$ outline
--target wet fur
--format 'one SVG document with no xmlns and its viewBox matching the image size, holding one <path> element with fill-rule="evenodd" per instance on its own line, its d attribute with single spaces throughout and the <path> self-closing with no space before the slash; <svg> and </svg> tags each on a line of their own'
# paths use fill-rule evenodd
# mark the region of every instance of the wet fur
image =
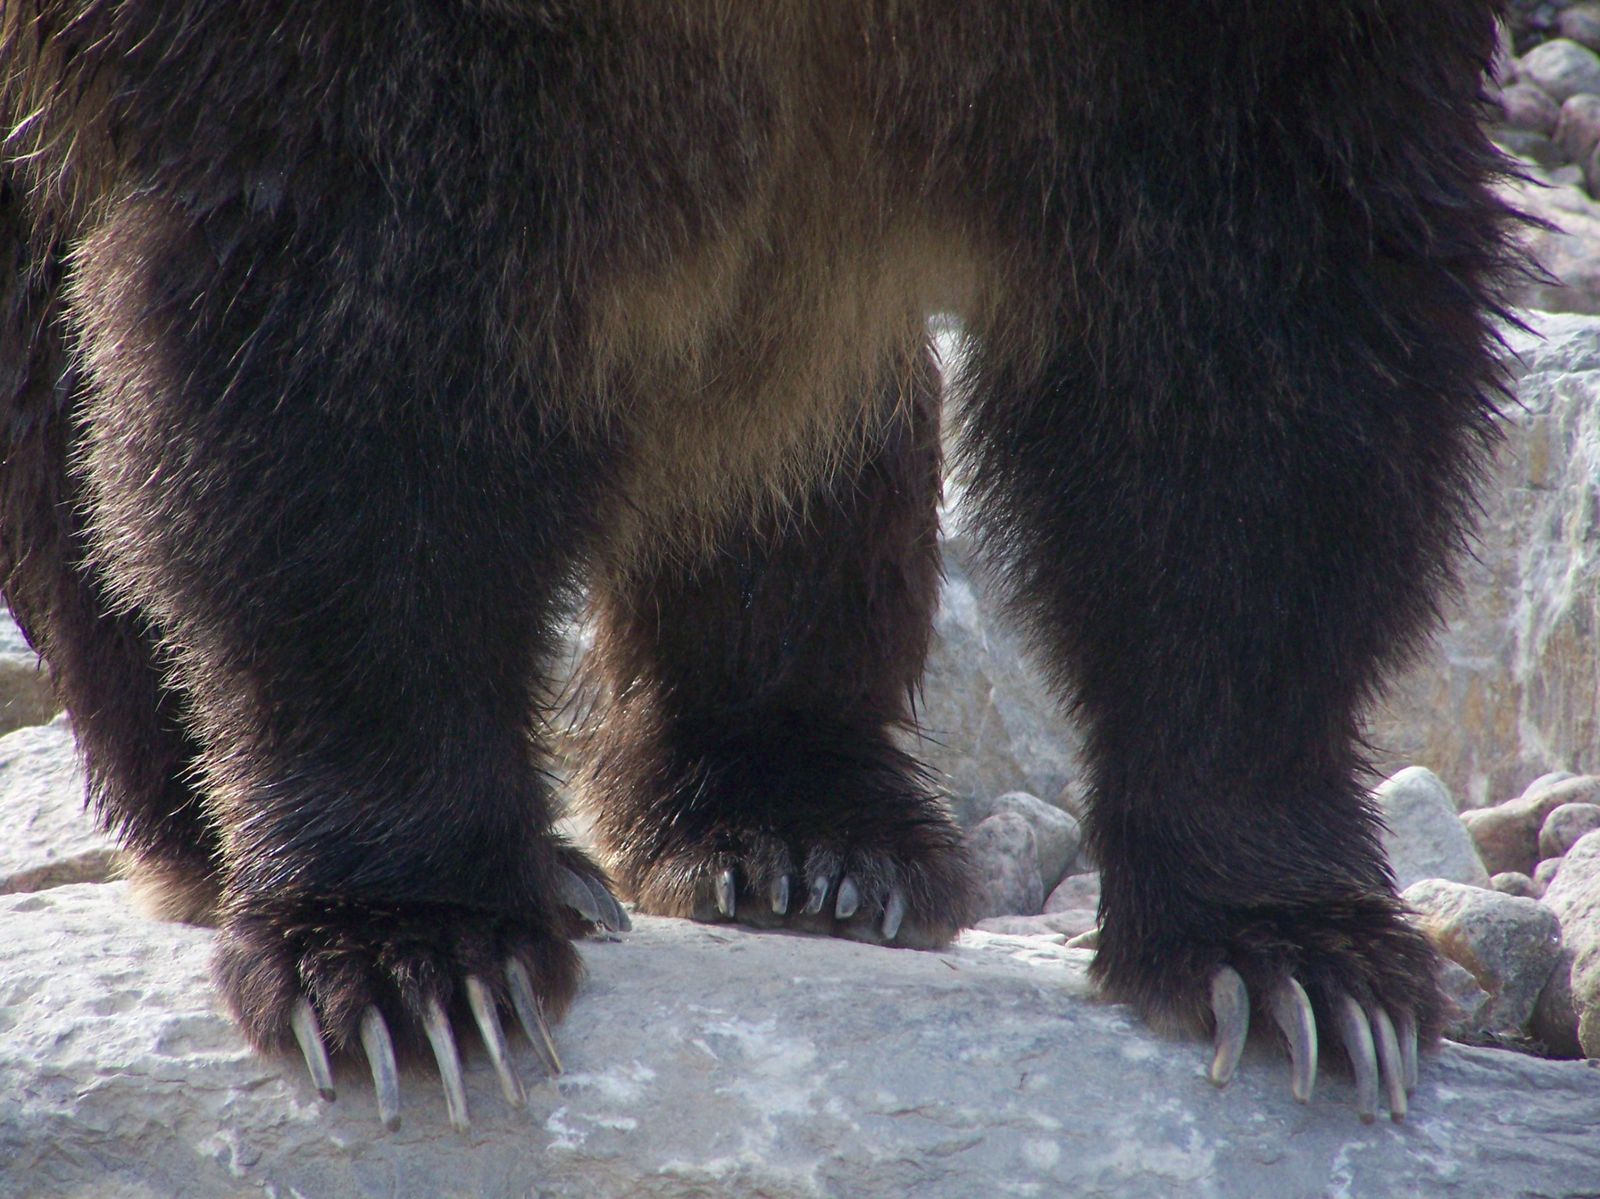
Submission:
<svg viewBox="0 0 1600 1199">
<path fill-rule="evenodd" d="M 1501 167 L 1475 122 L 1497 5 L 1484 0 L 1133 4 L 1110 0 L 989 5 L 823 0 L 338 5 L 137 0 L 2 0 L 0 233 L 14 268 L 0 282 L 0 576 L 18 620 L 52 665 L 86 757 L 98 811 L 189 913 L 219 895 L 219 982 L 258 1044 L 282 1043 L 288 1006 L 306 986 L 338 1042 L 368 1001 L 397 1018 L 513 953 L 559 1009 L 578 979 L 558 870 L 599 871 L 552 835 L 541 682 L 560 615 L 592 583 L 608 712 L 582 780 L 620 884 L 649 910 L 702 914 L 707 878 L 733 867 L 752 921 L 775 871 L 857 870 L 868 910 L 827 930 L 868 936 L 895 886 L 909 894 L 908 941 L 938 944 L 970 916 L 970 884 L 954 827 L 894 733 L 909 724 L 934 602 L 938 441 L 925 318 L 958 312 L 970 344 L 953 396 L 984 551 L 1087 733 L 1091 842 L 1105 873 L 1100 980 L 1155 1018 L 1198 1023 L 1210 969 L 1231 960 L 1258 989 L 1286 973 L 1439 1020 L 1431 950 L 1403 924 L 1360 779 L 1359 715 L 1384 675 L 1425 633 L 1461 542 L 1499 391 L 1493 332 L 1512 219 L 1489 189 Z"/>
</svg>

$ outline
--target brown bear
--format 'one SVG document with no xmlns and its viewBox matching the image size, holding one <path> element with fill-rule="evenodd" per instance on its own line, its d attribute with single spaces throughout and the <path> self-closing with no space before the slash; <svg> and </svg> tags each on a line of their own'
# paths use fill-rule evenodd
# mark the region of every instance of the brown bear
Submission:
<svg viewBox="0 0 1600 1199">
<path fill-rule="evenodd" d="M 901 945 L 945 944 L 971 915 L 969 866 L 934 779 L 902 747 L 936 604 L 940 381 L 929 351 L 930 314 L 958 316 L 968 353 L 950 388 L 955 440 L 986 558 L 1087 736 L 1090 844 L 1104 874 L 1098 981 L 1153 1020 L 1215 1030 L 1217 1081 L 1231 1074 L 1252 1005 L 1286 1029 L 1304 1099 L 1322 1026 L 1353 1060 L 1362 1112 L 1403 1114 L 1416 1046 L 1441 1024 L 1434 952 L 1404 920 L 1362 780 L 1360 713 L 1385 673 L 1424 636 L 1463 538 L 1500 391 L 1495 334 L 1515 221 L 1491 189 L 1503 166 L 1478 127 L 1481 77 L 1496 40 L 1494 0 L 1026 1 L 774 0 L 326 0 L 0 0 L 0 240 L 0 582 L 18 620 L 51 665 L 88 765 L 92 799 L 170 915 L 219 923 L 216 980 L 246 1034 L 263 1049 L 299 1042 L 324 1088 L 328 1055 L 363 1040 L 394 1120 L 393 1037 L 434 1043 L 458 1123 L 466 1120 L 448 1014 L 470 1008 L 515 1098 L 497 1013 L 507 1004 L 541 1045 L 579 980 L 578 934 L 627 921 L 599 867 L 555 834 L 547 764 L 548 660 L 559 621 L 587 587 L 608 707 L 581 779 L 617 889 L 644 911 L 802 928 Z"/>
</svg>

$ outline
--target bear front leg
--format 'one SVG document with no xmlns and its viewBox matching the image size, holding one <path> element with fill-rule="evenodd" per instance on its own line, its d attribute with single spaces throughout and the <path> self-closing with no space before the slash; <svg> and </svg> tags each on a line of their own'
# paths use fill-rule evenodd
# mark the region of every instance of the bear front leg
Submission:
<svg viewBox="0 0 1600 1199">
<path fill-rule="evenodd" d="M 978 324 L 963 431 L 983 542 L 1087 732 L 1089 844 L 1104 873 L 1096 978 L 1156 1023 L 1210 1029 L 1217 1042 L 1211 1077 L 1222 1084 L 1233 1074 L 1252 1013 L 1284 1030 L 1298 1099 L 1309 1099 L 1319 1045 L 1340 1047 L 1353 1068 L 1361 1117 L 1374 1118 L 1382 1091 L 1396 1120 L 1415 1079 L 1414 1045 L 1435 1038 L 1444 1019 L 1433 948 L 1407 920 L 1379 844 L 1380 823 L 1362 784 L 1361 713 L 1385 674 L 1422 641 L 1469 525 L 1472 485 L 1495 433 L 1497 283 L 1511 261 L 1508 214 L 1489 188 L 1499 164 L 1474 119 L 1479 73 L 1493 39 L 1489 4 L 1453 5 L 1419 26 L 1394 5 L 1284 5 L 1270 21 L 1219 4 L 1182 14 L 1086 5 L 1132 53 L 1084 64 L 1073 85 L 1124 96 L 1086 131 L 1041 218 L 1032 191 L 997 206 L 1027 250 L 993 316 Z M 1195 122 L 1166 119 L 1198 104 Z"/>
<path fill-rule="evenodd" d="M 177 202 L 148 195 L 119 205 L 78 251 L 71 317 L 87 380 L 81 458 L 94 566 L 114 596 L 154 629 L 182 696 L 208 808 L 221 831 L 224 877 L 215 978 L 242 1030 L 262 1050 L 301 1045 L 320 1091 L 332 1097 L 327 1052 L 362 1045 L 373 1067 L 383 1121 L 398 1120 L 395 1052 L 430 1044 L 444 1078 L 451 1121 L 468 1120 L 450 1018 L 470 1011 L 513 1103 L 522 1093 L 506 1054 L 500 1012 L 514 1013 L 554 1068 L 546 1021 L 560 1017 L 580 979 L 573 939 L 588 927 L 626 924 L 599 868 L 553 832 L 550 787 L 543 771 L 540 675 L 599 459 L 530 415 L 510 364 L 497 358 L 498 272 L 477 271 L 463 248 L 325 212 L 316 221 L 225 206 L 200 219 Z"/>
</svg>

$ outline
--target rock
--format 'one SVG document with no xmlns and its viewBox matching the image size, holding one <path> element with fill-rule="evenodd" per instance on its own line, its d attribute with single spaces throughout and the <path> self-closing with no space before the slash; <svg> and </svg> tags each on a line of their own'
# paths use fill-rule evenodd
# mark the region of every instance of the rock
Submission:
<svg viewBox="0 0 1600 1199">
<path fill-rule="evenodd" d="M 1529 83 L 1513 83 L 1501 89 L 1499 99 L 1504 124 L 1510 128 L 1550 137 L 1555 133 L 1562 109 L 1537 86 Z"/>
<path fill-rule="evenodd" d="M 1419 922 L 1446 956 L 1469 970 L 1490 999 L 1478 1022 L 1486 1031 L 1516 1035 L 1526 1030 L 1537 997 L 1546 984 L 1560 952 L 1562 926 L 1555 913 L 1538 901 L 1439 879 L 1418 882 L 1403 892 L 1405 901 L 1417 911 Z"/>
<path fill-rule="evenodd" d="M 1585 1056 L 1578 1037 L 1578 1018 L 1574 1004 L 1571 977 L 1574 959 L 1571 949 L 1564 947 L 1536 1003 L 1529 1027 L 1530 1036 L 1543 1045 L 1545 1056 L 1561 1059 L 1575 1059 Z"/>
<path fill-rule="evenodd" d="M 1579 776 L 1573 772 L 1565 771 L 1552 771 L 1539 776 L 1532 781 L 1522 792 L 1522 796 L 1532 795 L 1556 784 Z"/>
<path fill-rule="evenodd" d="M 1493 876 L 1490 881 L 1491 888 L 1501 893 L 1529 898 L 1538 898 L 1540 892 L 1528 875 L 1516 872 L 1503 872 Z"/>
<path fill-rule="evenodd" d="M 1590 1057 L 1600 1057 L 1600 831 L 1590 832 L 1573 845 L 1563 859 L 1561 868 L 1544 893 L 1543 902 L 1560 918 L 1567 948 L 1572 952 L 1571 987 L 1573 1003 L 1577 1014 L 1579 1042 Z"/>
<path fill-rule="evenodd" d="M 1487 1037 L 1492 1038 L 1483 1018 L 1491 999 L 1468 969 L 1447 958 L 1442 963 L 1439 980 L 1447 1001 L 1453 1009 L 1444 1029 L 1444 1035 L 1453 1040 L 1469 1044 L 1483 1041 Z"/>
<path fill-rule="evenodd" d="M 1487 887 L 1490 876 L 1461 820 L 1447 788 L 1431 770 L 1413 765 L 1393 775 L 1373 791 L 1386 825 L 1382 841 L 1401 890 L 1422 879 L 1442 878 Z"/>
<path fill-rule="evenodd" d="M 1086 873 L 1070 876 L 1064 879 L 1050 892 L 1043 909 L 1045 913 L 1084 909 L 1093 910 L 1098 907 L 1100 896 L 1100 876 L 1097 870 Z"/>
<path fill-rule="evenodd" d="M 1472 557 L 1461 562 L 1463 601 L 1448 609 L 1449 623 L 1417 666 L 1398 678 L 1369 725 L 1368 740 L 1384 748 L 1389 771 L 1411 761 L 1426 761 L 1465 807 L 1476 808 L 1520 791 L 1530 776 L 1592 759 L 1600 739 L 1600 637 L 1600 538 L 1592 533 L 1595 479 L 1600 478 L 1600 321 L 1588 317 L 1529 314 L 1534 334 L 1509 331 L 1506 340 L 1520 359 L 1508 361 L 1518 399 L 1502 406 L 1504 439 L 1482 498 L 1484 514 Z M 1589 216 L 1585 226 L 1593 244 L 1576 239 L 1574 252 L 1600 289 L 1600 216 Z M 1484 857 L 1490 871 L 1530 871 L 1534 860 L 1499 865 Z M 1578 196 L 1585 209 L 1600 214 L 1600 206 L 1568 187 L 1557 191 Z"/>
<path fill-rule="evenodd" d="M 964 826 L 973 827 L 990 816 L 1003 812 L 1011 812 L 1025 819 L 1033 830 L 1039 871 L 1044 888 L 1048 892 L 1068 871 L 1076 860 L 1082 836 L 1078 821 L 1074 816 L 1025 792 L 1012 791 L 989 800 L 974 797 L 957 807 Z"/>
<path fill-rule="evenodd" d="M 1097 927 L 1097 913 L 1092 909 L 1055 911 L 1031 916 L 1003 916 L 988 918 L 978 921 L 975 927 L 980 931 L 1017 936 L 1047 936 L 1063 942 Z"/>
<path fill-rule="evenodd" d="M 1547 817 L 1558 807 L 1573 803 L 1588 803 L 1600 798 L 1600 777 L 1583 776 L 1564 781 L 1491 808 L 1477 809 L 1463 813 L 1460 819 L 1468 830 L 1483 863 L 1492 874 L 1510 871 L 1532 874 L 1541 856 L 1539 849 L 1539 833 Z"/>
<path fill-rule="evenodd" d="M 114 840 L 96 830 L 85 811 L 85 784 L 65 717 L 43 726 L 27 728 L 0 738 L 0 822 L 6 833 L 0 840 L 0 894 L 35 891 L 70 883 L 106 880 L 112 874 L 118 857 Z"/>
<path fill-rule="evenodd" d="M 984 819 L 969 834 L 967 842 L 978 880 L 978 915 L 980 919 L 997 916 L 1038 915 L 1043 907 L 1044 890 L 1038 866 L 1034 833 L 1028 820 L 1007 810 Z"/>
<path fill-rule="evenodd" d="M 1557 874 L 1561 866 L 1562 860 L 1557 858 L 1543 860 L 1536 866 L 1532 879 L 1537 893 L 1542 897 Z"/>
<path fill-rule="evenodd" d="M 1551 312 L 1600 313 L 1600 265 L 1594 261 L 1596 245 L 1600 245 L 1600 205 L 1576 183 L 1559 181 L 1549 170 L 1531 169 L 1532 182 L 1510 182 L 1504 186 L 1509 199 L 1524 211 L 1551 224 L 1549 229 L 1529 229 L 1521 236 L 1533 257 L 1551 278 L 1528 280 L 1513 289 L 1516 304 Z M 1548 152 L 1538 142 L 1539 135 L 1506 129 L 1494 135 L 1506 148 L 1547 168 L 1560 164 L 1548 161 L 1548 154 L 1561 155 L 1552 141 Z"/>
<path fill-rule="evenodd" d="M 337 1102 L 318 1102 L 299 1060 L 251 1054 L 207 986 L 210 931 L 143 921 L 127 913 L 121 883 L 0 899 L 5 1022 L 0 1055 L 0 1194 L 46 1199 L 240 1195 L 524 1199 L 737 1199 L 914 1194 L 923 1199 L 1005 1195 L 1244 1196 L 1340 1193 L 1468 1199 L 1494 1194 L 1566 1194 L 1595 1174 L 1600 1074 L 1584 1065 L 1451 1045 L 1424 1061 L 1405 1127 L 1361 1125 L 1352 1110 L 1353 1086 L 1338 1069 L 1324 1069 L 1309 1108 L 1292 1101 L 1281 1053 L 1263 1039 L 1224 1092 L 1205 1082 L 1206 1047 L 1151 1035 L 1122 1008 L 1088 1001 L 1084 954 L 1042 942 L 972 933 L 947 952 L 925 953 L 641 917 L 623 939 L 584 945 L 590 978 L 556 1035 L 567 1072 L 550 1081 L 518 1037 L 511 1058 L 529 1086 L 526 1110 L 508 1110 L 475 1038 L 463 1038 L 470 1134 L 450 1131 L 435 1071 L 424 1064 L 401 1072 L 402 1128 L 384 1134 L 360 1058 L 336 1066 Z"/>
<path fill-rule="evenodd" d="M 1568 38 L 1555 38 L 1534 48 L 1522 56 L 1519 65 L 1519 78 L 1535 83 L 1557 103 L 1563 103 L 1571 96 L 1581 93 L 1600 93 L 1600 58 L 1594 51 Z"/>
<path fill-rule="evenodd" d="M 1545 819 L 1539 833 L 1538 846 L 1541 857 L 1546 859 L 1562 857 L 1583 835 L 1600 827 L 1600 805 L 1592 803 L 1565 803 L 1553 809 Z"/>
<path fill-rule="evenodd" d="M 0 735 L 22 728 L 48 723 L 58 710 L 48 675 L 42 668 L 37 656 L 27 644 L 20 631 L 5 611 L 0 608 Z"/>
<path fill-rule="evenodd" d="M 1570 161 L 1580 162 L 1586 159 L 1600 141 L 1600 96 L 1583 93 L 1569 97 L 1561 106 L 1559 120 L 1551 139 Z"/>
<path fill-rule="evenodd" d="M 1077 749 L 1082 740 L 1050 693 L 1023 640 L 1005 617 L 996 590 L 981 581 L 962 504 L 963 489 L 959 479 L 948 480 L 945 504 L 941 517 L 946 576 L 925 673 L 919 718 L 926 736 L 914 750 L 945 777 L 956 796 L 992 796 L 1019 789 L 1032 795 L 1055 798 L 1078 777 Z M 943 359 L 951 362 L 960 351 L 948 329 L 935 338 Z"/>
<path fill-rule="evenodd" d="M 1561 37 L 1571 40 L 1591 50 L 1600 51 L 1600 6 L 1592 3 L 1576 4 L 1560 13 L 1557 19 L 1556 28 Z"/>
<path fill-rule="evenodd" d="M 1504 151 L 1543 171 L 1552 171 L 1564 165 L 1566 161 L 1550 136 L 1544 133 L 1501 126 L 1490 131 L 1492 140 Z M 1519 295 L 1525 296 L 1533 293 L 1523 290 Z M 1527 299 L 1521 299 L 1521 303 L 1529 303 Z"/>
</svg>

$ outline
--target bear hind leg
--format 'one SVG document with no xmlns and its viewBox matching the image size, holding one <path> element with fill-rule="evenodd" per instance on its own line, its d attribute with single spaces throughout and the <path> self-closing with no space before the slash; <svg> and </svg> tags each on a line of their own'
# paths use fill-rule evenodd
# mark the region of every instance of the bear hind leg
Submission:
<svg viewBox="0 0 1600 1199">
<path fill-rule="evenodd" d="M 938 394 L 932 361 L 921 355 L 909 383 L 888 383 L 896 414 L 864 463 L 818 486 L 799 513 L 758 523 L 723 541 L 717 557 L 691 566 L 657 564 L 597 585 L 595 669 L 607 694 L 604 721 L 592 737 L 579 787 L 596 815 L 596 827 L 622 888 L 647 912 L 825 933 L 878 942 L 927 947 L 945 943 L 969 920 L 971 887 L 960 835 L 919 763 L 895 741 L 908 726 L 937 598 Z"/>
</svg>

